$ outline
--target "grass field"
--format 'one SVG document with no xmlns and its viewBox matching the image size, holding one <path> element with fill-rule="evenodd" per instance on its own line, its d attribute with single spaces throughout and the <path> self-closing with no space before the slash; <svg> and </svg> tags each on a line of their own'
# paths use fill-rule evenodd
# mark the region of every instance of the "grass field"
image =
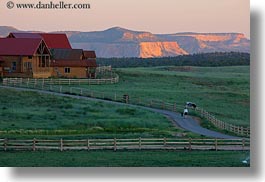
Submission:
<svg viewBox="0 0 265 182">
<path fill-rule="evenodd" d="M 141 166 L 160 167 L 170 166 L 179 167 L 246 167 L 250 165 L 242 164 L 242 160 L 249 156 L 249 152 L 221 151 L 139 151 L 119 151 L 115 152 L 111 151 L 73 151 L 75 152 L 69 151 L 62 152 L 54 151 L 39 151 L 37 152 L 0 152 L 0 166 L 27 167 L 43 167 L 47 166 L 56 167 L 104 167 L 137 167 Z"/>
<path fill-rule="evenodd" d="M 128 94 L 133 97 L 139 97 L 149 99 L 158 99 L 172 103 L 174 102 L 184 107 L 185 102 L 188 101 L 194 102 L 199 106 L 214 114 L 217 118 L 229 123 L 246 126 L 250 126 L 250 71 L 249 66 L 212 67 L 189 67 L 164 67 L 142 68 L 124 68 L 116 70 L 120 77 L 120 81 L 118 84 L 110 85 L 99 85 L 81 86 L 96 91 L 112 93 L 116 92 L 118 95 Z"/>
<path fill-rule="evenodd" d="M 66 136 L 71 137 L 75 136 L 75 138 L 83 137 L 102 138 L 109 138 L 144 137 L 154 137 L 174 136 L 178 133 L 183 131 L 174 127 L 170 121 L 165 117 L 159 114 L 144 110 L 125 106 L 120 106 L 98 102 L 89 101 L 57 96 L 41 94 L 34 92 L 25 92 L 6 89 L 0 89 L 0 130 L 3 131 L 8 131 L 8 135 L 2 132 L 1 135 L 5 134 L 5 136 L 14 137 L 20 136 L 21 137 L 41 137 L 41 135 L 46 137 L 51 136 L 56 137 Z"/>
<path fill-rule="evenodd" d="M 0 137 L 15 138 L 62 138 L 66 139 L 91 138 L 115 138 L 158 137 L 174 137 L 180 134 L 184 134 L 188 137 L 202 137 L 174 127 L 172 123 L 162 115 L 140 109 L 109 104 L 41 94 L 34 92 L 24 92 L 5 89 L 0 89 Z M 177 104 L 183 106 L 186 101 L 191 101 L 215 115 L 219 119 L 229 123 L 249 126 L 250 105 L 249 90 L 249 66 L 240 66 L 236 67 L 165 67 L 143 68 L 125 68 L 116 70 L 120 77 L 120 83 L 111 85 L 83 85 L 83 87 L 96 91 L 111 93 L 115 92 L 120 95 L 127 94 L 133 97 L 138 97 L 150 99 L 157 99 Z M 10 152 L 0 152 L 0 166 L 62 166 L 66 167 L 83 166 L 176 166 L 183 167 L 187 166 L 244 167 L 241 161 L 245 159 L 249 154 L 245 152 L 225 151 L 129 151 L 66 151 L 62 152 L 54 151 L 20 151 Z"/>
</svg>

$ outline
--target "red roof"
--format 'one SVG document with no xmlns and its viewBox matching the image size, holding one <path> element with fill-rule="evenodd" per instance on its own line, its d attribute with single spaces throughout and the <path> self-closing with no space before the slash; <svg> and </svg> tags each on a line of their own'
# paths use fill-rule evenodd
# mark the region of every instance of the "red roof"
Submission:
<svg viewBox="0 0 265 182">
<path fill-rule="evenodd" d="M 42 38 L 40 34 L 36 33 L 28 33 L 24 32 L 26 33 L 18 32 L 20 33 L 10 33 L 8 36 L 8 38 L 36 38 L 41 39 Z"/>
<path fill-rule="evenodd" d="M 54 67 L 97 67 L 96 61 L 94 60 L 55 60 L 51 62 L 51 66 Z"/>
<path fill-rule="evenodd" d="M 43 39 L 31 38 L 14 38 L 16 39 L 10 38 L 0 38 L 0 56 L 31 56 L 35 54 L 42 40 Z"/>
<path fill-rule="evenodd" d="M 87 59 L 92 58 L 96 58 L 96 54 L 95 51 L 83 51 L 84 57 Z"/>
<path fill-rule="evenodd" d="M 57 49 L 55 48 L 60 49 L 60 48 L 63 49 L 70 49 L 72 48 L 66 35 L 67 34 L 57 34 L 43 33 L 38 34 L 41 35 L 43 38 L 49 49 Z"/>
<path fill-rule="evenodd" d="M 38 39 L 43 38 L 45 42 L 49 49 L 61 48 L 62 49 L 70 49 L 72 48 L 66 35 L 66 34 L 47 33 L 22 33 L 18 32 L 20 33 L 10 33 L 8 37 L 11 38 L 36 38 Z"/>
</svg>

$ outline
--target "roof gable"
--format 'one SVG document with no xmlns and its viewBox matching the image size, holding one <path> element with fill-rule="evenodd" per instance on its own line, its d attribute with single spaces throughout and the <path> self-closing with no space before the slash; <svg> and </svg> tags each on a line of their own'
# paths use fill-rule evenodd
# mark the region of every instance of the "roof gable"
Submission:
<svg viewBox="0 0 265 182">
<path fill-rule="evenodd" d="M 0 55 L 3 56 L 31 56 L 35 54 L 40 45 L 42 41 L 42 39 L 32 38 L 14 38 L 16 39 L 10 38 L 0 38 Z"/>
<path fill-rule="evenodd" d="M 47 45 L 49 49 L 70 49 L 72 48 L 66 35 L 67 34 L 57 34 L 43 33 L 38 34 L 41 35 Z"/>
</svg>

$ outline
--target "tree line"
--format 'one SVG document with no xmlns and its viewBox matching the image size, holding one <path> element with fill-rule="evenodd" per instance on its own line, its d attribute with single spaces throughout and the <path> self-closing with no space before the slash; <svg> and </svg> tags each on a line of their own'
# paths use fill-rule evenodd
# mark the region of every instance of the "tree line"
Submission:
<svg viewBox="0 0 265 182">
<path fill-rule="evenodd" d="M 107 65 L 111 65 L 114 68 L 140 67 L 144 67 L 167 66 L 202 66 L 208 67 L 227 66 L 246 65 L 250 65 L 250 54 L 248 53 L 234 52 L 216 52 L 212 53 L 204 53 L 188 55 L 182 55 L 174 57 L 169 57 L 147 58 L 97 58 L 97 64 L 101 66 Z"/>
</svg>

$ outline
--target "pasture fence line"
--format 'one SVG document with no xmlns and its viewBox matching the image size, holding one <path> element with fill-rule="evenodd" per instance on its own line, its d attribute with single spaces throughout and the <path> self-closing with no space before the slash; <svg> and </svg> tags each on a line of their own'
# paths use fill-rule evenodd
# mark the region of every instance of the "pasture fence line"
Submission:
<svg viewBox="0 0 265 182">
<path fill-rule="evenodd" d="M 11 81 L 3 81 L 3 85 L 18 87 L 32 88 L 37 89 L 50 91 L 60 93 L 76 95 L 88 97 L 114 101 L 117 102 L 121 102 L 129 104 L 149 107 L 153 108 L 166 110 L 174 112 L 183 112 L 183 106 L 177 105 L 174 101 L 174 103 L 165 102 L 160 100 L 154 99 L 149 99 L 137 97 L 133 96 L 125 97 L 127 95 L 122 95 L 115 92 L 102 92 L 94 91 L 89 89 L 78 87 L 73 87 L 64 85 L 42 84 L 42 82 L 31 82 L 15 81 L 15 79 Z M 225 130 L 235 134 L 250 137 L 250 128 L 237 125 L 230 124 L 220 120 L 216 118 L 216 117 L 200 107 L 196 107 L 194 110 L 197 114 L 209 121 L 216 127 L 222 130 Z M 191 109 L 193 107 L 188 107 Z"/>
<path fill-rule="evenodd" d="M 112 138 L 110 139 L 81 139 L 77 140 L 65 139 L 25 139 L 9 139 L 5 138 L 0 140 L 0 150 L 4 151 L 15 150 L 29 150 L 33 151 L 42 150 L 57 150 L 61 151 L 72 150 L 105 150 L 107 149 L 115 151 L 120 150 L 216 150 L 214 151 L 223 150 L 229 150 L 246 151 L 250 150 L 250 139 L 198 139 L 188 138 L 184 139 L 168 138 L 143 138 L 139 137 L 141 138 L 125 139 Z"/>
<path fill-rule="evenodd" d="M 113 73 L 113 77 L 112 78 L 102 79 L 82 79 L 58 78 L 37 79 L 31 78 L 3 78 L 3 84 L 13 84 L 17 85 L 18 84 L 37 85 L 80 85 L 84 84 L 91 85 L 113 84 L 118 83 L 119 81 L 119 76 L 115 73 Z"/>
<path fill-rule="evenodd" d="M 194 109 L 196 113 L 197 113 L 203 118 L 204 118 L 210 122 L 216 127 L 222 130 L 225 130 L 239 135 L 246 136 L 250 136 L 250 129 L 249 127 L 245 127 L 237 125 L 232 125 L 234 124 L 227 123 L 218 119 L 213 115 L 208 112 L 202 108 L 198 107 L 197 107 Z"/>
</svg>

